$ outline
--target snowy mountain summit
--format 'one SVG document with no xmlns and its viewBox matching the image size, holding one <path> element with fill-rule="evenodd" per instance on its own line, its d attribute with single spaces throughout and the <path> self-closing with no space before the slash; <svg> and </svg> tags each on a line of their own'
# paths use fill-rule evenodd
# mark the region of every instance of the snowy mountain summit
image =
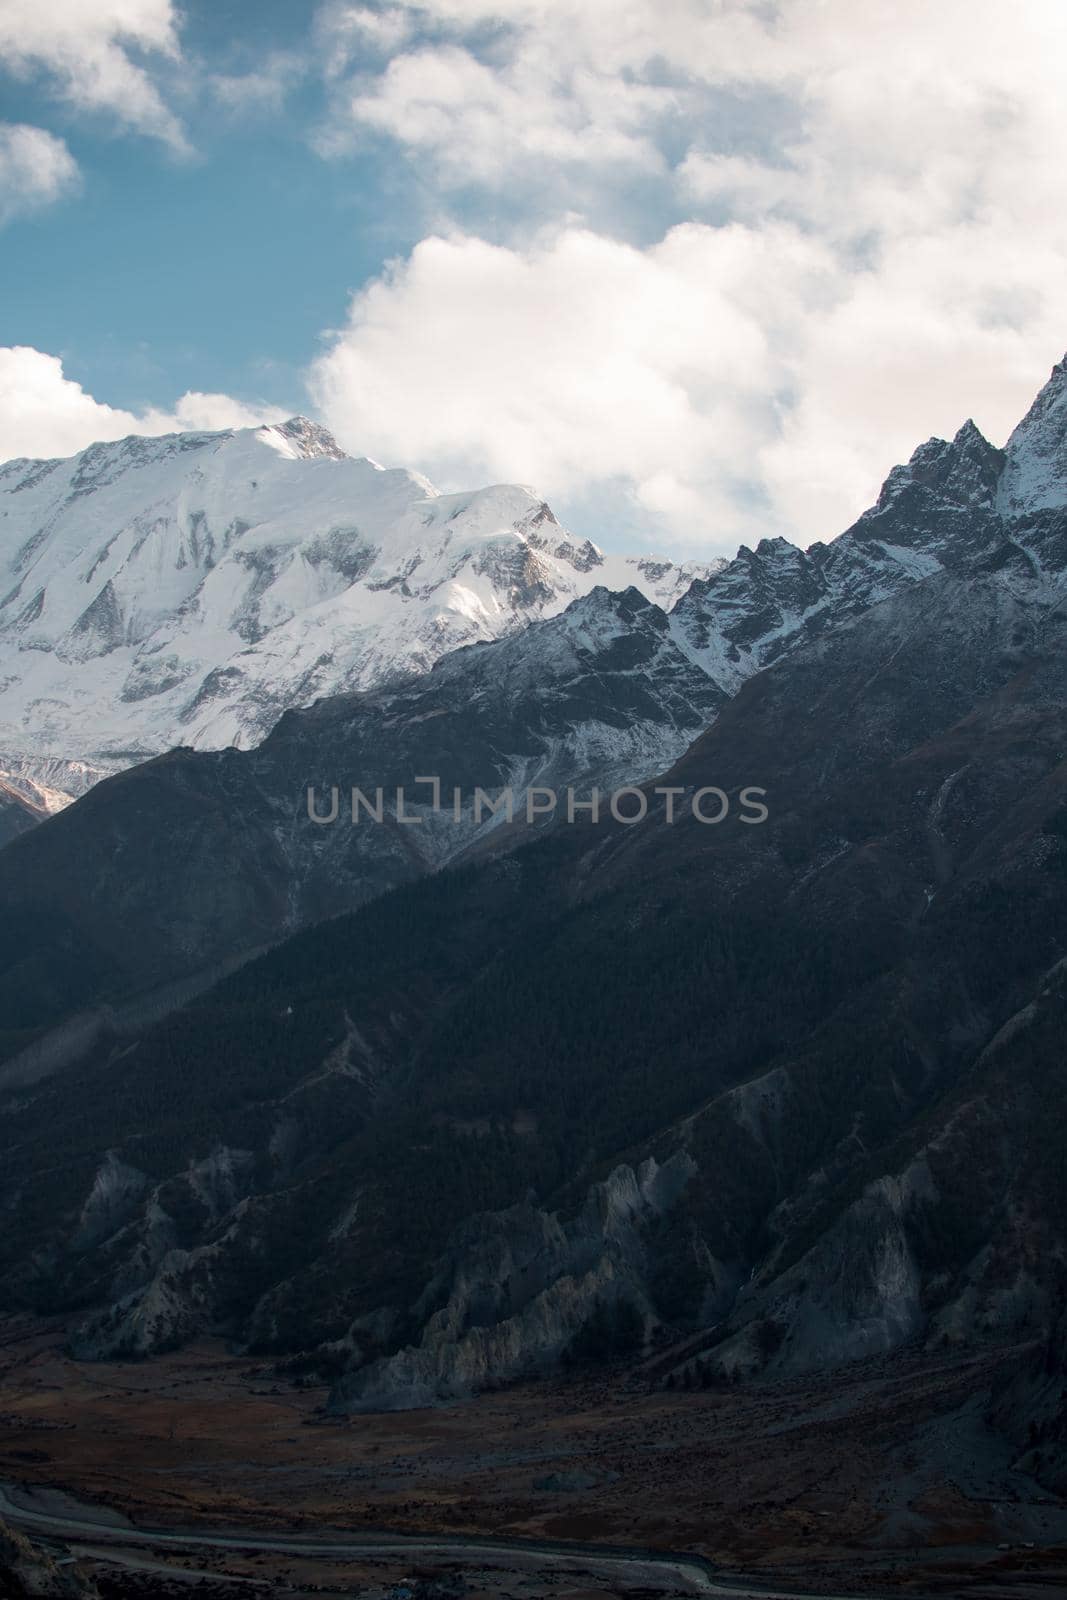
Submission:
<svg viewBox="0 0 1067 1600">
<path fill-rule="evenodd" d="M 325 429 L 301 416 L 278 426 L 97 443 L 69 460 L 7 462 L 0 474 L 0 765 L 78 789 L 95 776 L 179 744 L 205 748 L 255 745 L 287 708 L 429 666 L 456 646 L 499 637 L 560 610 L 598 584 L 619 590 L 633 585 L 665 607 L 710 567 L 609 556 L 563 529 L 547 505 L 524 487 L 502 485 L 446 495 L 415 473 L 348 456 Z M 89 762 L 89 772 L 68 769 L 73 761 Z"/>
</svg>

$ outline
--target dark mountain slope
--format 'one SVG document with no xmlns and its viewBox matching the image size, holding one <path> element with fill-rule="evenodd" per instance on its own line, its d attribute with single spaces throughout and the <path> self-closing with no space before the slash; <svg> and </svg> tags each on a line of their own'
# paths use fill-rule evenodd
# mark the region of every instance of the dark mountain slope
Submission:
<svg viewBox="0 0 1067 1600">
<path fill-rule="evenodd" d="M 351 1368 L 338 1403 L 408 1403 L 551 1361 L 626 1304 L 650 1327 L 707 1331 L 707 1357 L 724 1370 L 830 1363 L 916 1337 L 980 1339 L 1051 1327 L 1061 1303 L 1062 1216 L 1053 1208 L 1054 1154 L 1030 1163 L 1024 1143 L 1056 1092 L 1038 1031 L 1011 1120 L 970 1110 L 1008 1083 L 1005 1026 L 1041 998 L 1067 948 L 1064 769 L 1067 655 L 1058 593 L 1011 552 L 967 581 L 940 575 L 750 682 L 664 782 L 766 787 L 770 820 L 702 827 L 681 807 L 677 822 L 567 827 L 511 857 L 411 885 L 352 916 L 300 935 L 138 1039 L 25 1093 L 9 1108 L 4 1279 L 8 1298 L 87 1309 L 82 1349 L 154 1348 L 204 1327 Z M 1026 1289 L 1005 1298 L 998 1287 L 1009 1268 Z M 989 1275 L 974 1266 L 985 1249 L 999 1262 Z M 34 1179 L 61 1166 L 64 1186 Z"/>
<path fill-rule="evenodd" d="M 1042 494 L 991 543 L 982 533 L 959 557 L 752 677 L 656 786 L 677 788 L 675 822 L 654 793 L 644 822 L 563 825 L 522 849 L 424 878 L 288 940 L 167 1019 L 107 1038 L 67 1071 L 11 1089 L 2 1105 L 8 1142 L 0 1189 L 0 1290 L 6 1302 L 71 1313 L 81 1353 L 150 1352 L 208 1329 L 334 1377 L 337 1408 L 418 1404 L 574 1358 L 661 1338 L 663 1376 L 809 1370 L 917 1341 L 957 1346 L 1032 1340 L 1033 1363 L 996 1405 L 1052 1482 L 1063 1469 L 1062 1332 L 1067 1311 L 1067 1195 L 1061 1143 L 1063 964 L 1067 957 L 1067 515 Z M 693 819 L 695 791 L 712 785 L 727 793 L 730 814 L 715 827 Z M 748 826 L 736 801 L 747 786 L 766 790 L 768 821 Z M 468 728 L 454 752 L 480 749 Z"/>
<path fill-rule="evenodd" d="M 251 752 L 179 750 L 97 785 L 81 801 L 0 856 L 0 897 L 11 943 L 0 946 L 0 1010 L 15 1044 L 71 1010 L 204 972 L 457 858 L 497 828 L 488 810 L 476 826 L 472 813 L 476 785 L 494 794 L 508 784 L 520 795 L 531 784 L 590 788 L 646 778 L 678 755 L 709 721 L 724 698 L 702 671 L 687 660 L 670 638 L 666 615 L 632 588 L 619 596 L 597 588 L 560 616 L 498 643 L 455 651 L 428 674 L 366 694 L 338 697 L 286 716 L 262 746 Z M 395 789 L 404 785 L 409 813 L 431 799 L 413 780 L 428 773 L 441 778 L 446 807 L 454 785 L 463 790 L 465 814 L 459 826 L 448 812 L 408 826 L 395 819 Z M 388 792 L 384 823 L 351 824 L 349 797 L 354 784 L 372 799 L 379 785 Z M 329 827 L 308 820 L 308 785 L 315 785 L 318 814 L 328 815 L 331 787 L 339 788 L 339 818 Z M 73 946 L 83 953 L 83 970 L 56 983 L 57 955 Z"/>
</svg>

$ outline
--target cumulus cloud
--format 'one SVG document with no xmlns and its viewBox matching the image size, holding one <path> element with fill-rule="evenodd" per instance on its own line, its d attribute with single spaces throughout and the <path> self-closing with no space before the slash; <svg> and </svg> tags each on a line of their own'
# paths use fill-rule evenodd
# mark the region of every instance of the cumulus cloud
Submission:
<svg viewBox="0 0 1067 1600">
<path fill-rule="evenodd" d="M 596 480 L 623 477 L 649 515 L 685 525 L 700 508 L 715 527 L 734 534 L 733 496 L 752 476 L 751 441 L 773 425 L 772 399 L 781 374 L 770 335 L 787 340 L 805 300 L 815 297 L 828 265 L 821 250 L 788 225 L 760 234 L 739 226 L 722 231 L 683 225 L 648 252 L 573 228 L 525 252 L 462 236 L 423 240 L 410 258 L 354 298 L 348 327 L 311 371 L 312 393 L 331 427 L 352 446 L 394 460 L 417 462 L 444 483 L 519 477 L 555 494 L 577 493 Z"/>
<path fill-rule="evenodd" d="M 440 164 L 440 176 L 461 182 L 464 166 L 502 178 L 530 152 L 603 166 L 617 153 L 619 141 L 640 151 L 683 143 L 683 155 L 706 159 L 705 180 L 753 195 L 802 184 L 842 210 L 857 194 L 828 194 L 824 161 L 831 153 L 853 175 L 864 172 L 870 153 L 919 182 L 918 200 L 954 203 L 964 168 L 995 142 L 1023 114 L 1041 117 L 1057 94 L 1067 20 L 1061 0 L 1023 0 L 1011 9 L 994 0 L 865 0 L 793 0 L 773 7 L 760 0 L 508 0 L 400 0 L 374 6 L 330 5 L 319 14 L 332 68 L 354 68 L 336 113 L 357 126 L 366 122 Z M 372 37 L 389 58 L 378 65 L 351 42 Z M 764 107 L 762 115 L 746 116 L 745 101 Z M 882 198 L 876 183 L 866 210 Z"/>
<path fill-rule="evenodd" d="M 189 429 L 217 430 L 253 426 L 285 419 L 285 413 L 270 407 L 249 407 L 225 395 L 186 392 L 170 412 L 152 408 L 137 414 L 99 402 L 74 381 L 64 376 L 61 359 L 28 346 L 0 347 L 0 461 L 15 457 L 47 458 L 68 456 L 96 441 L 118 439 L 132 433 L 156 435 Z"/>
<path fill-rule="evenodd" d="M 721 548 L 774 531 L 805 541 L 834 535 L 871 501 L 886 470 L 931 432 L 951 433 L 968 413 L 999 443 L 1067 343 L 1067 101 L 1060 84 L 1067 34 L 1063 0 L 940 0 L 788 0 L 381 0 L 329 0 L 299 56 L 263 53 L 246 74 L 210 78 L 216 97 L 236 112 L 276 109 L 308 59 L 318 59 L 330 112 L 316 144 L 331 157 L 371 139 L 385 194 L 398 195 L 397 163 L 411 169 L 424 217 L 407 237 L 428 236 L 361 289 L 308 375 L 312 394 L 348 447 L 423 469 L 449 487 L 500 477 L 532 482 L 566 506 L 610 505 L 622 521 L 681 547 Z M 172 0 L 0 0 L 0 49 L 19 72 L 44 71 L 68 98 L 177 144 L 182 138 L 144 63 L 178 60 Z M 54 368 L 34 368 L 61 444 L 17 444 L 18 450 L 72 449 L 106 432 L 251 420 L 227 411 L 227 397 L 185 397 L 168 415 L 112 413 Z M 76 181 L 58 142 L 20 146 L 6 187 L 21 210 Z"/>
<path fill-rule="evenodd" d="M 350 47 L 335 70 L 333 151 L 362 130 L 393 139 L 459 208 L 465 223 L 443 228 L 353 298 L 349 320 L 313 369 L 312 386 L 330 421 L 352 446 L 416 464 L 446 479 L 519 475 L 562 497 L 609 485 L 676 540 L 721 544 L 775 530 L 805 541 L 839 532 L 872 498 L 885 471 L 930 432 L 952 432 L 969 413 L 999 442 L 1067 343 L 1067 210 L 1061 153 L 1067 140 L 1067 102 L 1060 85 L 1067 19 L 1061 0 L 1026 0 L 1012 9 L 990 0 L 799 0 L 777 7 L 746 0 L 520 0 L 416 0 L 377 6 L 377 54 Z M 368 8 L 336 7 L 354 37 Z"/>
<path fill-rule="evenodd" d="M 50 205 L 79 188 L 79 169 L 64 141 L 42 129 L 24 124 L 0 124 L 0 224 Z"/>
<path fill-rule="evenodd" d="M 61 97 L 80 110 L 109 113 L 125 126 L 160 139 L 179 152 L 188 149 L 180 123 L 167 106 L 147 69 L 131 55 L 131 51 L 176 61 L 179 55 L 175 10 L 171 0 L 17 0 L 0 0 L 0 55 L 7 70 L 25 76 L 38 71 L 46 72 Z"/>
<path fill-rule="evenodd" d="M 589 499 L 597 484 L 626 487 L 638 517 L 679 543 L 728 549 L 738 540 L 780 530 L 803 541 L 836 535 L 871 499 L 883 474 L 929 431 L 953 432 L 971 410 L 993 438 L 1002 438 L 1025 408 L 1067 322 L 1067 288 L 1049 305 L 1040 293 L 1053 261 L 998 253 L 982 229 L 924 253 L 902 247 L 875 271 L 849 275 L 829 248 L 791 222 L 682 225 L 648 250 L 571 228 L 532 248 L 509 248 L 467 236 L 429 239 L 353 299 L 348 323 L 310 372 L 311 391 L 330 426 L 351 449 L 420 466 L 443 485 L 520 478 L 557 497 Z M 987 314 L 987 273 L 1030 311 L 1024 323 Z"/>
<path fill-rule="evenodd" d="M 625 167 L 637 174 L 669 171 L 660 140 L 681 122 L 698 120 L 708 108 L 708 95 L 731 79 L 731 63 L 746 63 L 766 38 L 751 0 L 730 0 L 710 14 L 706 0 L 512 0 L 506 7 L 484 0 L 403 0 L 374 6 L 330 5 L 321 12 L 320 37 L 325 41 L 328 72 L 335 79 L 351 68 L 335 101 L 331 129 L 321 143 L 331 154 L 344 150 L 346 138 L 367 130 L 392 136 L 447 188 L 483 183 L 499 190 L 518 177 L 543 176 L 542 163 L 551 163 L 561 194 L 582 170 L 602 174 Z"/>
<path fill-rule="evenodd" d="M 498 186 L 541 160 L 566 168 L 623 166 L 665 172 L 664 160 L 647 129 L 674 104 L 671 91 L 651 85 L 632 85 L 621 96 L 600 72 L 576 71 L 554 92 L 545 89 L 545 62 L 524 51 L 503 70 L 457 44 L 414 49 L 392 59 L 383 75 L 372 85 L 353 94 L 349 108 L 354 123 L 390 135 L 433 159 L 438 180 L 463 187 L 478 182 Z"/>
</svg>

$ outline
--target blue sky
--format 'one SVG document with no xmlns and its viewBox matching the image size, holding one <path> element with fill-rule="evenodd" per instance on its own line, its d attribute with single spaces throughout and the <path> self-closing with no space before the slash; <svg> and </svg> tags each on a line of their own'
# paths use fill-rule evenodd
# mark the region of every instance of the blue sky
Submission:
<svg viewBox="0 0 1067 1600">
<path fill-rule="evenodd" d="M 225 391 L 285 407 L 307 406 L 300 373 L 317 347 L 318 334 L 338 320 L 353 289 L 379 269 L 385 256 L 411 247 L 419 235 L 410 202 L 384 212 L 380 198 L 404 173 L 386 178 L 381 150 L 352 157 L 341 171 L 314 153 L 304 134 L 321 110 L 321 87 L 297 81 L 281 105 L 237 117 L 202 93 L 188 119 L 196 154 L 179 157 L 153 137 L 119 135 L 110 115 L 80 116 L 47 96 L 47 79 L 22 83 L 9 77 L 3 84 L 3 120 L 45 126 L 62 135 L 83 173 L 77 200 L 42 211 L 5 230 L 0 248 L 1 337 L 62 355 L 66 373 L 113 404 L 135 410 L 166 405 L 184 388 Z M 294 4 L 212 4 L 199 0 L 182 8 L 183 50 L 217 71 L 254 71 L 258 57 L 305 43 L 308 14 Z M 257 45 L 251 50 L 244 38 L 254 15 Z"/>
<path fill-rule="evenodd" d="M 873 497 L 886 470 L 930 433 L 952 432 L 968 414 L 999 443 L 1067 344 L 1066 112 L 1059 82 L 1067 20 L 1059 0 L 1023 0 L 1008 13 L 990 0 L 782 0 L 328 0 L 322 4 L 150 0 L 0 0 L 0 454 L 63 454 L 123 431 L 238 424 L 299 409 L 323 418 L 349 450 L 421 469 L 445 488 L 509 478 L 537 486 L 575 528 L 610 546 L 702 554 L 780 532 L 803 543 L 837 534 Z"/>
</svg>

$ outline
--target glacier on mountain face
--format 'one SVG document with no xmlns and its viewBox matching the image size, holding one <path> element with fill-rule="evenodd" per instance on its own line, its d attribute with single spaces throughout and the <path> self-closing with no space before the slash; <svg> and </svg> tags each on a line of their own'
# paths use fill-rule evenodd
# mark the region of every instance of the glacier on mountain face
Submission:
<svg viewBox="0 0 1067 1600">
<path fill-rule="evenodd" d="M 0 670 L 0 765 L 43 773 L 50 763 L 80 761 L 104 773 L 179 744 L 208 748 L 256 745 L 285 709 L 428 667 L 457 646 L 495 638 L 559 611 L 597 585 L 638 588 L 665 606 L 709 567 L 609 555 L 563 530 L 546 504 L 524 487 L 500 485 L 460 494 L 442 494 L 418 474 L 347 456 L 324 429 L 300 417 L 274 427 L 99 443 L 67 461 L 12 461 L 0 466 Z"/>
</svg>

